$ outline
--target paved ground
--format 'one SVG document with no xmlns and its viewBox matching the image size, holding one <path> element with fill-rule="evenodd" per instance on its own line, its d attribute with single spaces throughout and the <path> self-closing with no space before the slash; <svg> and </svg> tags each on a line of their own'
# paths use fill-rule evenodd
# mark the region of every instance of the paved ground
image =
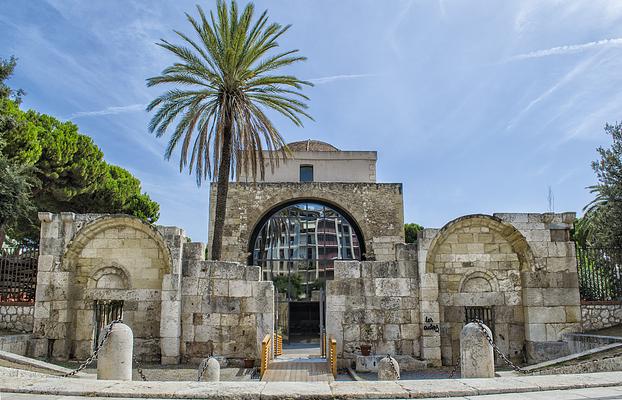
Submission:
<svg viewBox="0 0 622 400">
<path fill-rule="evenodd" d="M 334 379 L 329 369 L 326 359 L 320 357 L 320 347 L 313 345 L 300 345 L 296 346 L 290 346 L 283 349 L 283 354 L 270 362 L 266 372 L 261 381 L 270 382 L 332 382 Z"/>
<path fill-rule="evenodd" d="M 602 400 L 607 400 L 622 399 L 622 385 L 615 387 L 583 389 L 546 391 L 519 393 L 512 393 L 493 395 L 458 397 L 452 397 L 453 400 L 537 400 L 546 400 L 550 399 L 559 400 L 583 400 L 587 399 Z M 82 399 L 101 400 L 120 400 L 129 398 L 116 398 L 61 396 L 51 395 L 16 394 L 4 393 L 0 393 L 0 400 L 78 400 Z M 442 400 L 442 398 L 436 398 L 436 400 Z"/>
</svg>

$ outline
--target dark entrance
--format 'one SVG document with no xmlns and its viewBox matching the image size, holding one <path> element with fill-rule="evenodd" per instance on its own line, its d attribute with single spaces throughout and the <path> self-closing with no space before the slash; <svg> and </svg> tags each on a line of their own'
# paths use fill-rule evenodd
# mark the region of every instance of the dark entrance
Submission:
<svg viewBox="0 0 622 400">
<path fill-rule="evenodd" d="M 93 328 L 93 347 L 94 351 L 98 347 L 100 340 L 100 334 L 102 329 L 113 321 L 123 319 L 123 300 L 96 300 L 93 305 L 94 309 Z"/>
<path fill-rule="evenodd" d="M 260 265 L 264 280 L 273 280 L 277 296 L 277 326 L 285 341 L 290 342 L 314 340 L 319 342 L 320 332 L 320 291 L 325 288 L 325 281 L 333 279 L 335 260 L 360 260 L 364 250 L 364 243 L 360 230 L 353 220 L 343 211 L 320 201 L 313 200 L 292 202 L 278 207 L 266 215 L 257 226 L 251 238 L 249 261 L 251 265 Z"/>
</svg>

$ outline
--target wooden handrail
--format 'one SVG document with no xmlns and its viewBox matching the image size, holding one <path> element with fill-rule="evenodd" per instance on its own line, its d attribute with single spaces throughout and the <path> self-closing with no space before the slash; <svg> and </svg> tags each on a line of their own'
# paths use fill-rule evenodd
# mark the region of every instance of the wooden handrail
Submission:
<svg viewBox="0 0 622 400">
<path fill-rule="evenodd" d="M 261 357 L 260 374 L 260 378 L 264 378 L 263 377 L 268 367 L 268 363 L 270 358 L 271 342 L 271 335 L 267 334 L 262 341 L 261 346 Z"/>
<path fill-rule="evenodd" d="M 274 348 L 274 354 L 275 356 L 279 356 L 282 355 L 282 335 L 276 334 L 275 333 Z"/>
<path fill-rule="evenodd" d="M 336 379 L 337 376 L 337 356 L 336 341 L 335 339 L 331 337 L 329 341 L 328 358 L 329 365 L 331 372 Z"/>
</svg>

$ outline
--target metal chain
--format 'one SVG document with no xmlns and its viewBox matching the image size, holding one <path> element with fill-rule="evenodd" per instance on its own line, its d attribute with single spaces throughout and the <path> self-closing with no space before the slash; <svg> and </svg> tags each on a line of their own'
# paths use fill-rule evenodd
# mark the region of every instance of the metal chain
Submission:
<svg viewBox="0 0 622 400">
<path fill-rule="evenodd" d="M 519 373 L 527 374 L 529 372 L 524 370 L 512 362 L 497 346 L 494 342 L 492 337 L 488 333 L 488 332 L 485 328 L 485 326 L 481 320 L 477 319 L 473 319 L 472 322 L 476 323 L 479 327 L 482 334 L 486 339 L 489 343 L 495 352 L 503 359 L 505 363 L 509 366 L 515 371 Z"/>
<path fill-rule="evenodd" d="M 138 372 L 142 380 L 143 381 L 147 381 L 147 379 L 143 372 L 141 365 L 136 356 L 137 355 L 133 355 L 133 360 L 136 365 L 137 372 Z"/>
<path fill-rule="evenodd" d="M 199 366 L 198 371 L 197 381 L 200 382 L 204 373 L 207 368 L 207 366 L 209 358 L 203 360 L 202 361 Z"/>
<path fill-rule="evenodd" d="M 450 371 L 449 379 L 452 379 L 455 375 L 460 365 L 461 360 L 460 356 L 458 356 L 457 361 L 453 368 L 451 372 Z"/>
<path fill-rule="evenodd" d="M 113 325 L 117 323 L 122 323 L 122 320 L 118 319 L 119 320 L 114 320 L 109 324 L 105 326 L 105 332 L 103 337 L 101 341 L 91 356 L 86 359 L 78 368 L 66 374 L 62 375 L 62 377 L 70 377 L 75 375 L 79 372 L 83 370 L 95 360 L 97 359 L 99 352 L 109 337 L 112 330 Z"/>
<path fill-rule="evenodd" d="M 399 380 L 401 376 L 400 377 L 400 373 L 396 367 L 390 354 L 387 354 L 387 358 L 389 359 L 389 362 L 393 370 L 396 374 L 397 375 L 397 379 Z"/>
</svg>

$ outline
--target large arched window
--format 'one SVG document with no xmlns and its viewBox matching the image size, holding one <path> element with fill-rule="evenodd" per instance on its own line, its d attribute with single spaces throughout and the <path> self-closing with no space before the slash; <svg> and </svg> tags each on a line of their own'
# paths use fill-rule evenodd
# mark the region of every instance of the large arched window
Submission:
<svg viewBox="0 0 622 400">
<path fill-rule="evenodd" d="M 364 244 L 359 229 L 351 218 L 347 217 L 345 213 L 328 204 L 317 201 L 300 201 L 279 207 L 268 214 L 257 226 L 251 238 L 251 263 L 262 267 L 264 279 L 274 280 L 281 276 L 294 277 L 293 282 L 297 288 L 294 293 L 288 289 L 289 299 L 300 299 L 309 298 L 310 291 L 327 279 L 332 279 L 334 260 L 360 260 L 364 250 Z"/>
</svg>

